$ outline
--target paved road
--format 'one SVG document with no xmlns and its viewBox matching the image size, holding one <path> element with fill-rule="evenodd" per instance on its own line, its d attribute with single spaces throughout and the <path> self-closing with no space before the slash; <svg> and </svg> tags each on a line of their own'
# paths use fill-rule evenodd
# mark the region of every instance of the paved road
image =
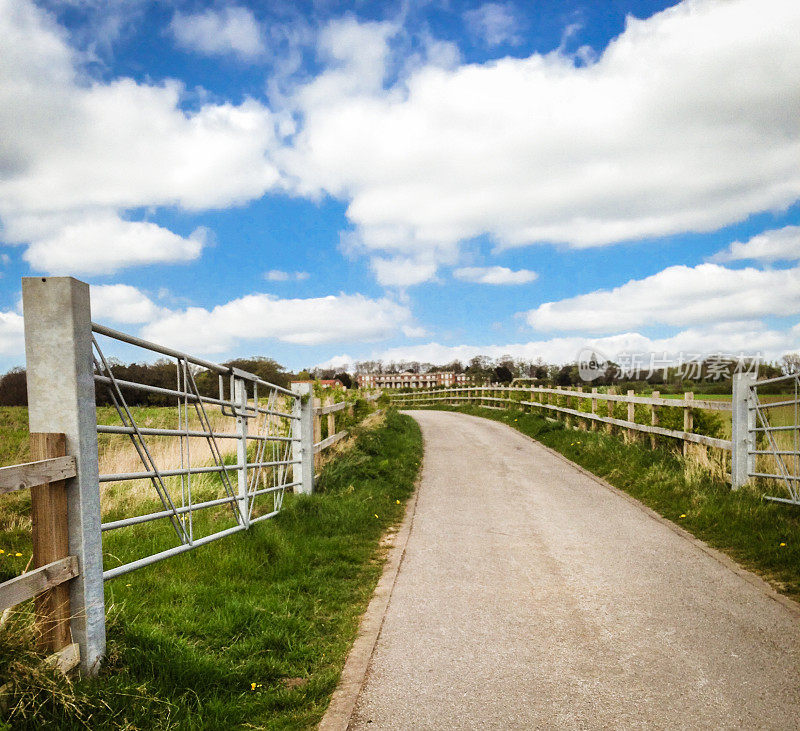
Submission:
<svg viewBox="0 0 800 731">
<path fill-rule="evenodd" d="M 700 728 L 800 728 L 800 624 L 797 616 L 729 568 L 634 505 L 504 425 L 452 412 L 410 412 L 422 426 L 426 452 L 417 510 L 406 551 L 372 661 L 350 726 L 357 729 Z"/>
</svg>

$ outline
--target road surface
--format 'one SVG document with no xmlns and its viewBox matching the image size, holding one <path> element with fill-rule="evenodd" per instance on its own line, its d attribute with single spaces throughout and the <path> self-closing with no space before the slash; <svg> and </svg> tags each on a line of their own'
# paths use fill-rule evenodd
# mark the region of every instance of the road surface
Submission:
<svg viewBox="0 0 800 731">
<path fill-rule="evenodd" d="M 745 577 L 638 506 L 505 425 L 453 412 L 409 411 L 423 428 L 425 458 L 418 502 L 405 553 L 350 727 L 354 729 L 707 728 L 800 728 L 800 615 L 770 597 L 763 586 Z"/>
</svg>

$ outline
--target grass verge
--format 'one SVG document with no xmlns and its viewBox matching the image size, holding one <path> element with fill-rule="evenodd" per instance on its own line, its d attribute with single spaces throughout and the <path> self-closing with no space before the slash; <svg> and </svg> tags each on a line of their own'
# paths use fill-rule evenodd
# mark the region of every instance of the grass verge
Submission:
<svg viewBox="0 0 800 731">
<path fill-rule="evenodd" d="M 800 509 L 763 500 L 755 489 L 745 488 L 734 492 L 726 482 L 669 449 L 653 449 L 643 444 L 627 444 L 618 436 L 567 428 L 560 422 L 551 422 L 534 413 L 524 413 L 519 410 L 502 411 L 468 405 L 461 407 L 443 407 L 442 410 L 457 411 L 503 422 L 562 454 L 567 458 L 629 494 L 769 581 L 776 589 L 796 600 L 800 600 Z"/>
<path fill-rule="evenodd" d="M 315 496 L 287 495 L 281 514 L 244 532 L 111 581 L 106 585 L 109 653 L 99 678 L 70 681 L 37 668 L 38 657 L 31 650 L 30 607 L 25 605 L 0 631 L 0 683 L 12 682 L 1 727 L 18 729 L 63 728 L 163 729 L 311 728 L 320 720 L 335 687 L 347 654 L 384 563 L 378 541 L 388 526 L 400 521 L 414 486 L 422 455 L 422 439 L 415 421 L 390 409 L 384 421 L 372 429 L 357 429 L 353 447 L 325 466 Z"/>
</svg>

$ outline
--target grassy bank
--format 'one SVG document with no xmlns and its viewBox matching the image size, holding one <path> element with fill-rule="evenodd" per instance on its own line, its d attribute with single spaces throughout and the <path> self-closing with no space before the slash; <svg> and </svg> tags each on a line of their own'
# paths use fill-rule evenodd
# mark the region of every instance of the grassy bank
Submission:
<svg viewBox="0 0 800 731">
<path fill-rule="evenodd" d="M 561 423 L 553 423 L 536 414 L 523 413 L 518 410 L 504 411 L 466 406 L 448 409 L 480 416 L 505 423 L 561 453 L 569 459 L 621 489 L 765 578 L 783 593 L 800 601 L 800 509 L 765 501 L 757 490 L 746 488 L 733 492 L 728 484 L 695 461 L 686 461 L 670 448 L 654 449 L 638 444 L 626 444 L 621 437 L 567 428 Z"/>
<path fill-rule="evenodd" d="M 319 721 L 334 689 L 348 649 L 381 570 L 380 537 L 388 526 L 399 521 L 414 484 L 422 455 L 421 435 L 413 420 L 390 411 L 378 427 L 358 430 L 354 446 L 324 468 L 316 496 L 287 496 L 281 515 L 254 528 L 109 582 L 106 591 L 109 620 L 109 658 L 99 678 L 72 683 L 39 671 L 29 647 L 29 607 L 24 607 L 0 633 L 0 684 L 11 679 L 13 691 L 5 718 L 9 728 L 229 729 L 234 728 L 311 728 Z M 120 554 L 136 548 L 119 545 Z"/>
</svg>

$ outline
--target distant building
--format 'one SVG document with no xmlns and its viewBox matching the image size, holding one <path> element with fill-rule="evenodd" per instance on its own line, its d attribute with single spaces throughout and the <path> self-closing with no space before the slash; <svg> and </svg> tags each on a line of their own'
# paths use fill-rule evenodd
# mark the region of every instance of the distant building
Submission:
<svg viewBox="0 0 800 731">
<path fill-rule="evenodd" d="M 430 373 L 362 374 L 358 375 L 358 383 L 360 388 L 379 388 L 383 389 L 402 388 L 427 388 L 455 386 L 468 384 L 472 382 L 471 377 L 465 374 L 458 374 L 451 372 L 428 372 Z"/>
</svg>

